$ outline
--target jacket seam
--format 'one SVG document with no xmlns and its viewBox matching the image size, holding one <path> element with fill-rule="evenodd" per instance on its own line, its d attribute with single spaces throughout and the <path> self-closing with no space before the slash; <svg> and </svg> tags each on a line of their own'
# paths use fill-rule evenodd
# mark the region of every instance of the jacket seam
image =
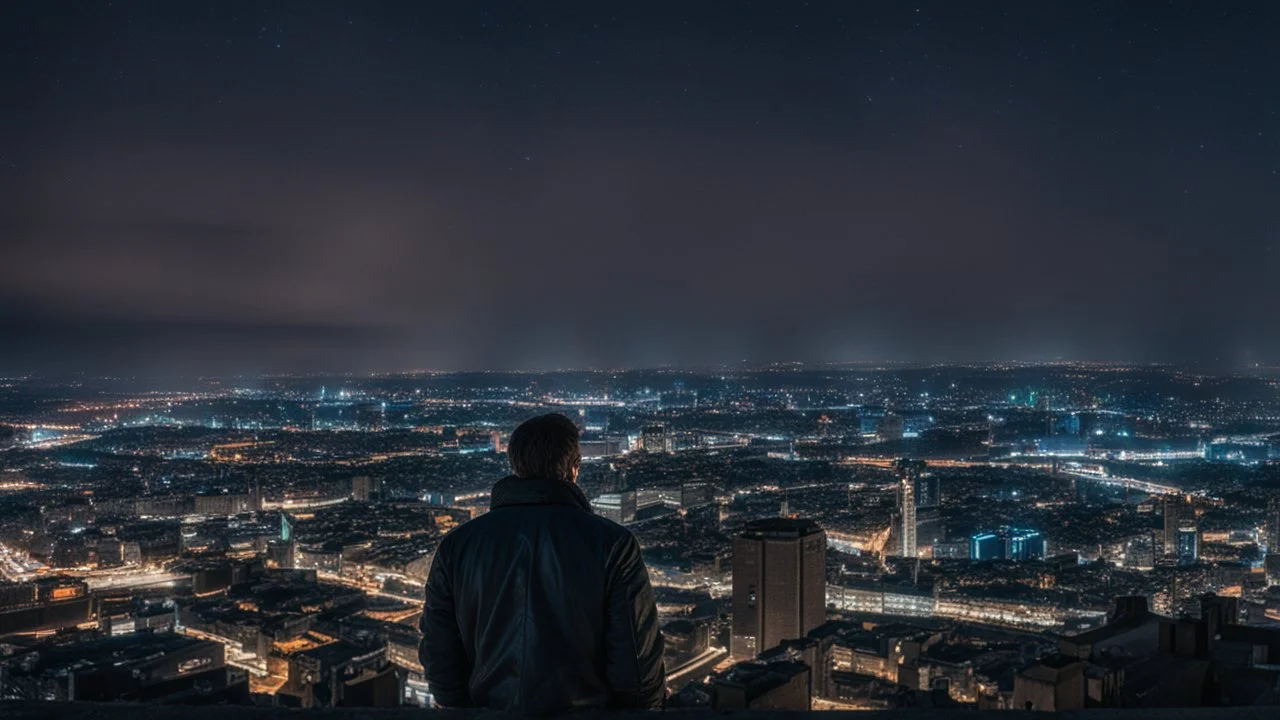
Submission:
<svg viewBox="0 0 1280 720">
<path fill-rule="evenodd" d="M 641 690 L 641 675 L 639 651 L 637 640 L 637 629 L 634 602 L 628 597 L 627 617 L 628 619 L 629 637 L 632 651 L 631 655 L 635 688 L 633 692 L 637 698 Z M 628 541 L 635 539 L 624 537 L 622 541 L 627 547 L 629 557 L 630 547 Z M 622 585 L 623 591 L 629 593 L 630 589 L 625 581 Z"/>
<path fill-rule="evenodd" d="M 522 603 L 523 609 L 521 623 L 521 645 L 518 694 L 520 698 L 520 704 L 522 708 L 529 707 L 525 684 L 526 668 L 529 660 L 528 637 L 528 630 L 530 610 L 530 597 L 529 586 L 534 576 L 534 564 L 536 560 L 535 544 L 526 544 L 526 551 L 530 554 L 526 570 L 526 577 L 523 586 L 523 599 Z"/>
</svg>

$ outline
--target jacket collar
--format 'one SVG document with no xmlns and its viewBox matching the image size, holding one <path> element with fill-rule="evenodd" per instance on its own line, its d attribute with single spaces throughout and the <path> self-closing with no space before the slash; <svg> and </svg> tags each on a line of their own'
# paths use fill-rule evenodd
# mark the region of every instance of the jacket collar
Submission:
<svg viewBox="0 0 1280 720">
<path fill-rule="evenodd" d="M 571 505 L 591 513 L 591 506 L 583 493 L 576 484 L 563 481 L 537 478 L 520 478 L 513 475 L 498 481 L 492 488 L 490 508 L 495 509 L 502 507 L 525 505 Z"/>
</svg>

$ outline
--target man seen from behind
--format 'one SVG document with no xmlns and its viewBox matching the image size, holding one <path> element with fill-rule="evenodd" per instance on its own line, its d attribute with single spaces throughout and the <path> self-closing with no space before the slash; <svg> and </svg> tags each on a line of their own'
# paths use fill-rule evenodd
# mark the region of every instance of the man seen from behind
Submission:
<svg viewBox="0 0 1280 720">
<path fill-rule="evenodd" d="M 490 512 L 460 526 L 440 541 L 427 582 L 420 654 L 429 688 L 439 706 L 471 707 L 545 716 L 590 709 L 661 708 L 664 695 L 663 648 L 653 594 L 637 541 L 627 529 L 594 514 L 577 483 L 580 457 L 577 427 L 564 415 L 548 414 L 525 421 L 511 434 L 508 451 L 514 474 L 493 485 Z"/>
</svg>

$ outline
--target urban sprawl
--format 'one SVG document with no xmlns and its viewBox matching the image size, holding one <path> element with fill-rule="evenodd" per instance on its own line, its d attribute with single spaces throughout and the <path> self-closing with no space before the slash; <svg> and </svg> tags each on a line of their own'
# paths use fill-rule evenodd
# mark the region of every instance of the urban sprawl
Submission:
<svg viewBox="0 0 1280 720">
<path fill-rule="evenodd" d="M 287 707 L 430 705 L 417 650 L 425 579 L 442 536 L 488 509 L 490 485 L 509 472 L 504 443 L 514 426 L 537 413 L 562 412 L 582 430 L 580 483 L 596 513 L 628 526 L 641 542 L 663 620 L 670 707 L 833 709 L 964 706 L 996 709 L 1280 704 L 1280 370 L 1214 375 L 1176 366 L 1059 364 L 768 366 L 711 369 L 201 378 L 180 380 L 0 378 L 0 699 L 256 704 Z"/>
</svg>

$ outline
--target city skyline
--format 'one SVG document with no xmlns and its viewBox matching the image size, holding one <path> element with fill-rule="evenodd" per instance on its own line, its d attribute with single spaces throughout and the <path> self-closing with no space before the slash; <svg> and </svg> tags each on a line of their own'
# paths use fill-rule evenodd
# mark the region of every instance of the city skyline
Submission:
<svg viewBox="0 0 1280 720">
<path fill-rule="evenodd" d="M 449 532 L 493 511 L 494 486 L 512 482 L 508 448 L 521 422 L 559 412 L 576 426 L 580 508 L 635 538 L 654 593 L 671 708 L 876 709 L 942 705 L 983 709 L 1245 705 L 1273 702 L 1280 629 L 1280 378 L 1263 372 L 1215 374 L 1174 366 L 983 364 L 979 365 L 733 367 L 724 369 L 193 377 L 158 384 L 145 378 L 0 376 L 0 709 L 10 700 L 208 703 L 309 708 L 430 704 L 433 692 L 419 649 L 426 579 Z M 1206 682 L 1181 683 L 1172 696 L 1165 681 L 1193 674 Z M 591 582 L 570 571 L 565 588 Z M 1085 690 L 1084 672 L 1107 681 Z"/>
<path fill-rule="evenodd" d="M 19 4 L 3 26 L 5 107 L 0 132 L 13 139 L 0 156 L 0 372 L 85 371 L 144 375 L 471 368 L 633 367 L 872 360 L 947 361 L 1076 359 L 1193 362 L 1229 369 L 1280 362 L 1271 321 L 1280 311 L 1271 280 L 1280 270 L 1274 200 L 1280 193 L 1280 49 L 1273 41 L 1280 9 L 1268 4 L 913 3 L 481 4 L 424 9 L 416 3 L 193 6 L 46 2 Z"/>
</svg>

